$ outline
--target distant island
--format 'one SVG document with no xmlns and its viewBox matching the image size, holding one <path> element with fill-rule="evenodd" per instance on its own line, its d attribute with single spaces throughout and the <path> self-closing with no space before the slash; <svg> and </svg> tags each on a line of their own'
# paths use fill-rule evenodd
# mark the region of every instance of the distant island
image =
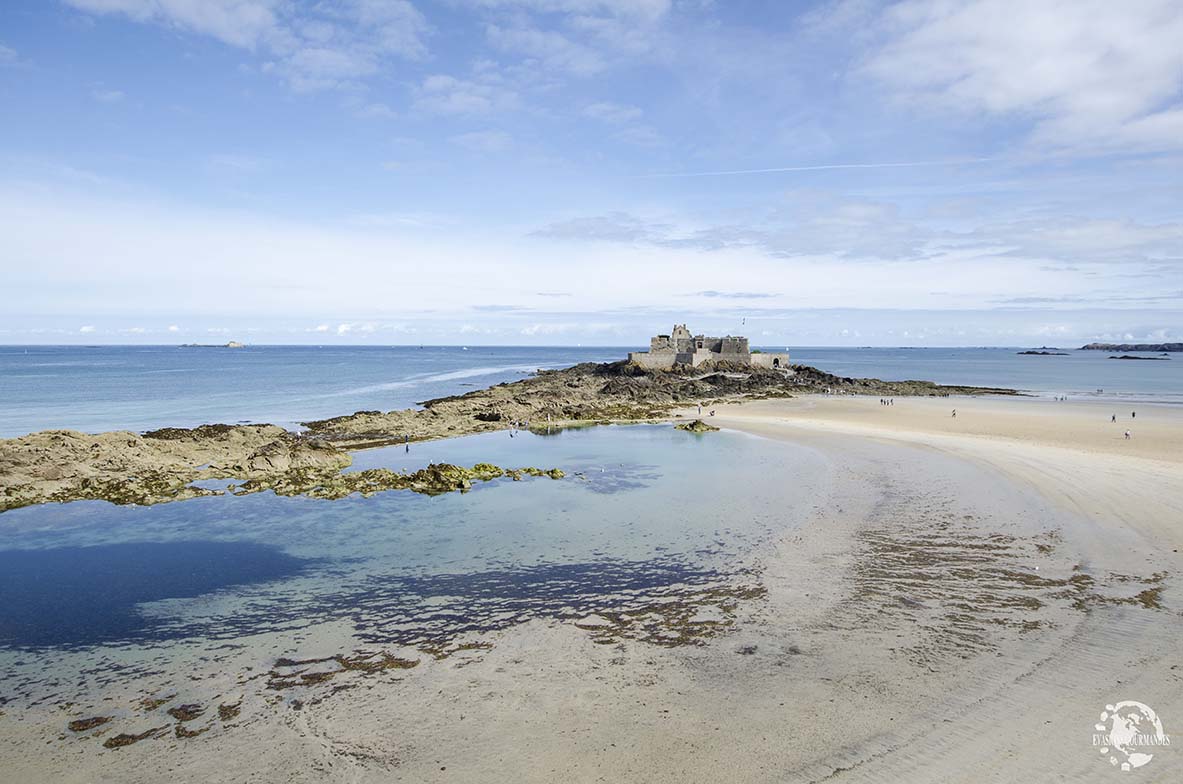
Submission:
<svg viewBox="0 0 1183 784">
<path fill-rule="evenodd" d="M 1183 352 L 1183 343 L 1175 342 L 1174 343 L 1142 344 L 1093 343 L 1083 346 L 1079 350 L 1094 350 L 1124 352 L 1134 351 L 1145 352 Z"/>
<path fill-rule="evenodd" d="M 1108 359 L 1131 360 L 1154 361 L 1168 361 L 1171 357 L 1163 356 L 1151 357 L 1127 355 L 1115 356 L 1117 355 L 1110 355 Z"/>
<path fill-rule="evenodd" d="M 238 349 L 245 348 L 245 344 L 237 341 L 229 341 L 228 343 L 222 344 L 181 344 L 181 348 L 223 348 Z"/>
<path fill-rule="evenodd" d="M 1017 352 L 1018 355 L 1028 355 L 1051 356 L 1068 356 L 1067 352 L 1058 351 L 1036 350 L 1026 350 L 1024 351 Z"/>
</svg>

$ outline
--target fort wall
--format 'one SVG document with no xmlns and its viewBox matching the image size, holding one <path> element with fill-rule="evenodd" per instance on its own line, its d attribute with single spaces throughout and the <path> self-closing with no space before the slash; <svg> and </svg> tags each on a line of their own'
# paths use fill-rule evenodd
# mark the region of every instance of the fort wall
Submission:
<svg viewBox="0 0 1183 784">
<path fill-rule="evenodd" d="M 789 357 L 787 353 L 766 354 L 762 353 L 751 354 L 748 338 L 740 336 L 710 337 L 703 335 L 692 335 L 685 325 L 674 325 L 670 334 L 653 336 L 650 341 L 650 350 L 646 352 L 631 352 L 628 360 L 646 369 L 667 370 L 677 366 L 687 366 L 696 367 L 708 362 L 721 362 L 759 367 L 788 369 Z"/>
</svg>

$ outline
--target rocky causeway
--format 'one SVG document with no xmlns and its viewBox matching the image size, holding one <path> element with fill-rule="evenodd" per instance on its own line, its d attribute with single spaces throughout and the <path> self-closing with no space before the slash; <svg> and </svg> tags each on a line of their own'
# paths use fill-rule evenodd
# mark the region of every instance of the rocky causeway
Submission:
<svg viewBox="0 0 1183 784">
<path fill-rule="evenodd" d="M 341 473 L 353 463 L 350 451 L 520 427 L 540 430 L 598 423 L 668 420 L 674 408 L 821 393 L 881 396 L 1016 395 L 1016 390 L 983 387 L 945 386 L 925 381 L 887 381 L 836 376 L 811 367 L 765 368 L 714 363 L 706 366 L 653 370 L 625 361 L 603 364 L 587 363 L 560 370 L 543 370 L 527 379 L 422 402 L 421 407 L 386 412 L 366 411 L 305 423 L 302 433 L 267 424 L 209 424 L 191 428 L 165 428 L 141 433 L 118 431 L 95 434 L 53 429 L 0 441 L 0 512 L 30 505 L 86 499 L 145 505 L 227 492 L 194 484 L 208 480 L 232 480 L 239 483 L 229 491 L 239 494 L 272 490 L 279 494 L 335 498 L 400 488 L 428 494 L 468 490 L 472 482 L 502 477 L 544 476 L 562 478 L 558 469 L 508 468 L 481 463 L 470 468 L 441 464 L 407 474 L 381 469 Z"/>
</svg>

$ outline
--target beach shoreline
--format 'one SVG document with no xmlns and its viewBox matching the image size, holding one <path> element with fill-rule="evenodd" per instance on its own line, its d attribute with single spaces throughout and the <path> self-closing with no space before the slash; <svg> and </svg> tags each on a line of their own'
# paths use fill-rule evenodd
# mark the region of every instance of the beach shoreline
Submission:
<svg viewBox="0 0 1183 784">
<path fill-rule="evenodd" d="M 249 701 L 237 729 L 188 740 L 155 740 L 117 751 L 91 750 L 84 740 L 58 760 L 65 714 L 47 706 L 5 736 L 4 760 L 27 781 L 154 780 L 174 769 L 219 782 L 266 776 L 285 781 L 607 780 L 686 781 L 921 781 L 1105 780 L 1115 774 L 1090 742 L 1092 725 L 1106 704 L 1129 698 L 1153 706 L 1171 731 L 1183 715 L 1183 686 L 1175 654 L 1183 645 L 1179 592 L 1183 473 L 1172 445 L 1183 431 L 1183 413 L 1165 407 L 1138 411 L 1136 436 L 1127 442 L 1104 408 L 1086 404 L 964 398 L 899 400 L 881 409 L 877 398 L 811 396 L 717 406 L 710 424 L 816 452 L 829 462 L 826 483 L 798 502 L 810 506 L 808 520 L 750 556 L 765 593 L 739 603 L 732 623 L 703 645 L 664 648 L 629 639 L 603 646 L 578 623 L 536 620 L 487 636 L 488 647 L 467 648 L 331 697 L 310 687 L 290 692 L 308 704 L 294 712 L 290 702 Z M 1147 768 L 1154 782 L 1177 779 L 1183 758 L 1168 747 Z M 337 629 L 299 653 L 309 658 L 330 655 L 349 637 Z M 210 693 L 235 693 L 234 681 L 210 672 Z"/>
<path fill-rule="evenodd" d="M 353 451 L 502 430 L 532 429 L 537 432 L 596 423 L 657 421 L 666 419 L 670 410 L 686 400 L 699 400 L 710 406 L 731 400 L 782 397 L 814 391 L 903 395 L 1020 394 L 1012 390 L 989 387 L 945 386 L 923 381 L 890 382 L 837 376 L 805 366 L 773 370 L 720 362 L 669 371 L 648 371 L 630 362 L 584 363 L 560 370 L 542 371 L 527 379 L 422 402 L 419 408 L 388 411 L 369 410 L 303 423 L 300 433 L 269 424 L 207 424 L 191 428 L 165 427 L 140 433 L 118 431 L 90 434 L 65 430 L 47 430 L 0 441 L 0 511 L 49 502 L 104 500 L 119 504 L 148 505 L 217 494 L 197 483 L 228 479 L 244 482 L 235 492 L 273 491 L 299 493 L 329 484 L 339 487 L 336 496 L 349 495 L 339 473 L 351 464 Z M 376 475 L 365 491 L 407 485 L 402 477 Z M 465 484 L 416 483 L 430 493 L 465 488 Z M 445 465 L 448 473 L 471 469 Z"/>
</svg>

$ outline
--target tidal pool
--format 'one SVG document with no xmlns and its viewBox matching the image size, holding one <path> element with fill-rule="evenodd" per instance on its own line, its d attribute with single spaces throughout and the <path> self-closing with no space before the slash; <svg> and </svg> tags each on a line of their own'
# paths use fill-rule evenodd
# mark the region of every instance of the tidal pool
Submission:
<svg viewBox="0 0 1183 784">
<path fill-rule="evenodd" d="M 551 435 L 506 432 L 357 453 L 353 470 L 381 466 L 412 471 L 431 462 L 562 468 L 567 478 L 500 479 L 475 485 L 471 492 L 429 497 L 401 491 L 331 501 L 266 493 L 237 497 L 230 494 L 146 507 L 118 507 L 99 501 L 25 508 L 0 515 L 0 587 L 6 600 L 0 612 L 0 664 L 9 674 L 26 668 L 22 681 L 30 698 L 36 657 L 69 651 L 75 667 L 79 656 L 154 651 L 293 634 L 323 624 L 347 625 L 358 644 L 439 646 L 460 635 L 500 630 L 536 618 L 570 618 L 614 608 L 666 605 L 689 593 L 725 590 L 730 581 L 759 582 L 752 560 L 760 544 L 801 522 L 825 476 L 824 458 L 810 450 L 734 433 L 689 434 L 666 426 L 616 426 L 564 431 Z"/>
</svg>

